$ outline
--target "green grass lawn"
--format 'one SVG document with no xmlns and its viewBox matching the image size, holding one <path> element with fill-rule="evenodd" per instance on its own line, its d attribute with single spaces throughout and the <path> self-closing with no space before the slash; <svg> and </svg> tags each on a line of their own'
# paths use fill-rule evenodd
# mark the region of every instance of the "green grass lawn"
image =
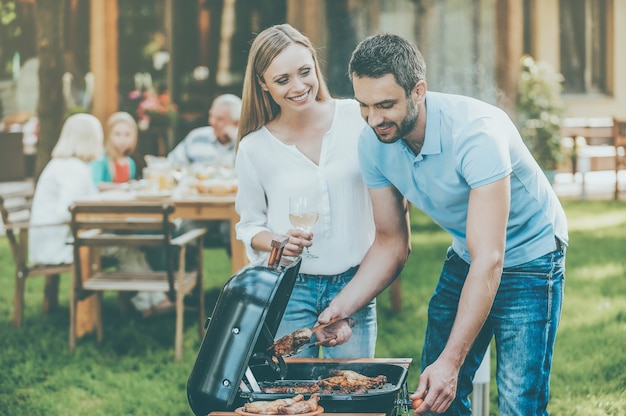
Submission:
<svg viewBox="0 0 626 416">
<path fill-rule="evenodd" d="M 0 415 L 60 415 L 191 415 L 186 396 L 186 383 L 200 343 L 193 314 L 186 315 L 184 355 L 182 363 L 173 362 L 174 321 L 172 315 L 148 319 L 119 317 L 116 294 L 104 296 L 104 343 L 98 348 L 93 334 L 79 340 L 75 354 L 68 351 L 69 293 L 69 276 L 63 276 L 59 311 L 48 315 L 40 314 L 43 285 L 42 279 L 31 279 L 27 285 L 26 309 L 23 327 L 17 331 L 11 324 L 13 288 L 13 264 L 6 239 L 0 236 L 0 390 Z M 626 260 L 626 204 L 606 201 L 567 201 L 565 205 L 570 224 L 570 247 L 568 251 L 564 309 L 554 359 L 550 411 L 552 415 L 626 415 Z M 393 312 L 388 291 L 381 294 L 378 305 L 379 327 L 377 357 L 409 357 L 415 360 L 408 379 L 409 389 L 417 387 L 420 354 L 425 327 L 428 300 L 436 282 L 449 238 L 422 214 L 417 212 L 412 215 L 413 229 L 413 253 L 401 277 L 402 293 L 402 310 L 397 314 Z M 206 298 L 212 303 L 230 273 L 229 261 L 224 250 L 207 249 L 205 266 Z M 491 414 L 496 414 L 495 364 L 492 359 Z"/>
</svg>

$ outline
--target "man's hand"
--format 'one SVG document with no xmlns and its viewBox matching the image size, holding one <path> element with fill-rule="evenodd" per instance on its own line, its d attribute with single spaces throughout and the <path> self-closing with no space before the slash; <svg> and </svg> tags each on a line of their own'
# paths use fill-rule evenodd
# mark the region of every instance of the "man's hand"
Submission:
<svg viewBox="0 0 626 416">
<path fill-rule="evenodd" d="M 237 136 L 238 132 L 238 127 L 234 125 L 229 125 L 225 127 L 224 126 L 224 130 L 223 139 L 225 139 L 225 142 L 230 142 L 234 140 Z"/>
<path fill-rule="evenodd" d="M 315 335 L 318 340 L 322 341 L 326 339 L 331 339 L 329 342 L 324 344 L 325 346 L 332 347 L 343 344 L 348 341 L 352 334 L 352 332 L 349 320 L 343 319 L 331 325 L 316 332 Z M 332 304 L 320 314 L 318 318 L 317 324 L 325 324 L 335 318 L 344 318 L 348 316 L 341 310 Z"/>
<path fill-rule="evenodd" d="M 456 366 L 446 362 L 440 358 L 432 364 L 426 368 L 420 376 L 420 381 L 418 387 L 413 395 L 408 397 L 413 400 L 420 398 L 424 399 L 424 403 L 415 410 L 415 414 L 436 413 L 442 413 L 447 410 L 452 403 L 456 396 L 459 369 Z"/>
</svg>

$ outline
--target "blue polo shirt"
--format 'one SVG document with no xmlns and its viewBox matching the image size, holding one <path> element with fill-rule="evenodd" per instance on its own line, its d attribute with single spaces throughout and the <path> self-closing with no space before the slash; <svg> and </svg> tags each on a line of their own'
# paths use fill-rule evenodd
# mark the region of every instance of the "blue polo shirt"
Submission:
<svg viewBox="0 0 626 416">
<path fill-rule="evenodd" d="M 453 237 L 452 247 L 465 261 L 471 262 L 466 240 L 467 215 L 470 190 L 496 181 L 510 174 L 511 182 L 511 206 L 508 221 L 504 267 L 520 265 L 556 249 L 555 236 L 567 245 L 568 238 L 566 216 L 552 187 L 523 142 L 516 127 L 504 111 L 487 103 L 468 97 L 432 92 L 428 92 L 426 98 L 427 115 L 425 140 L 420 154 L 415 156 L 402 139 L 390 145 L 381 143 L 368 125 L 361 134 L 359 148 L 360 164 L 365 183 L 371 188 L 395 187 L 414 205 L 430 217 Z"/>
</svg>

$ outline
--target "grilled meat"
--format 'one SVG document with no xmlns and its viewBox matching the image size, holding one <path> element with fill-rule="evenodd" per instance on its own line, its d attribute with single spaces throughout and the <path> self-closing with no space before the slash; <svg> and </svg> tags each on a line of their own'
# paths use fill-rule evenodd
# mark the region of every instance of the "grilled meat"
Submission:
<svg viewBox="0 0 626 416">
<path fill-rule="evenodd" d="M 292 398 L 283 399 L 279 399 L 272 401 L 263 401 L 251 402 L 247 403 L 243 406 L 243 410 L 248 413 L 252 413 L 270 415 L 277 415 L 280 407 L 285 407 L 304 400 L 304 395 L 298 395 Z"/>
<path fill-rule="evenodd" d="M 351 370 L 331 370 L 331 375 L 344 377 L 349 384 L 356 385 L 363 385 L 369 388 L 380 388 L 385 384 L 387 380 L 386 376 L 381 375 L 374 377 L 368 377 Z"/>
<path fill-rule="evenodd" d="M 383 388 L 388 379 L 385 375 L 381 375 L 374 377 L 368 377 L 354 371 L 348 370 L 330 370 L 331 376 L 320 380 L 316 382 L 295 382 L 288 385 L 262 386 L 263 393 L 278 394 L 307 394 L 318 395 L 319 393 L 326 394 L 367 394 L 370 390 Z"/>
<path fill-rule="evenodd" d="M 313 333 L 310 328 L 303 328 L 285 336 L 274 342 L 270 348 L 273 349 L 275 356 L 285 356 L 294 354 L 301 347 L 311 341 Z"/>
<path fill-rule="evenodd" d="M 306 394 L 315 393 L 320 391 L 319 385 L 315 383 L 309 384 L 300 384 L 280 386 L 270 387 L 262 387 L 263 393 L 282 394 Z"/>
<path fill-rule="evenodd" d="M 331 370 L 331 377 L 320 380 L 318 383 L 323 393 L 357 394 L 362 394 L 367 393 L 369 389 L 380 388 L 385 384 L 387 380 L 386 376 L 382 375 L 374 377 L 368 377 L 350 370 Z"/>
<path fill-rule="evenodd" d="M 318 402 L 320 398 L 319 394 L 315 393 L 316 394 L 312 394 L 309 400 L 296 402 L 296 403 L 286 406 L 282 406 L 278 408 L 278 414 L 285 415 L 294 415 L 307 413 L 312 412 L 318 409 Z"/>
</svg>

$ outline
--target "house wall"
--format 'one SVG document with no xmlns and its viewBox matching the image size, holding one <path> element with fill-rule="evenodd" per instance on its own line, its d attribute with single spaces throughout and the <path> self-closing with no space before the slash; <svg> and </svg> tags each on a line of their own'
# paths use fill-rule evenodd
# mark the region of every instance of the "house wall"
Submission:
<svg viewBox="0 0 626 416">
<path fill-rule="evenodd" d="M 615 116 L 626 117 L 626 62 L 626 42 L 621 41 L 626 39 L 626 26 L 619 23 L 626 21 L 626 1 L 618 0 L 609 1 L 608 14 L 610 18 L 606 28 L 608 35 L 608 82 L 609 90 L 608 94 L 592 94 L 578 95 L 564 94 L 568 117 L 608 117 Z M 533 38 L 532 53 L 536 59 L 550 63 L 556 69 L 560 68 L 559 55 L 559 0 L 535 0 L 532 9 Z"/>
<path fill-rule="evenodd" d="M 375 11 L 368 0 L 350 0 L 351 4 L 357 7 L 352 17 L 359 39 L 371 34 L 381 32 L 392 32 L 406 37 L 416 42 L 424 56 L 428 67 L 427 78 L 429 89 L 469 95 L 506 107 L 514 102 L 514 83 L 519 75 L 519 59 L 514 57 L 517 50 L 521 56 L 521 36 L 503 35 L 496 26 L 498 19 L 506 19 L 508 30 L 521 30 L 522 23 L 521 4 L 516 4 L 514 0 L 482 0 L 469 2 L 465 0 L 424 1 L 425 9 L 419 7 L 420 2 L 409 0 L 390 0 L 376 3 Z M 610 17 L 607 27 L 608 34 L 608 76 L 609 94 L 601 95 L 563 95 L 567 105 L 566 117 L 609 117 L 615 114 L 626 118 L 626 76 L 619 76 L 626 73 L 626 43 L 618 41 L 626 38 L 626 26 L 618 24 L 626 20 L 626 1 L 610 0 L 608 13 Z M 533 0 L 531 8 L 531 54 L 536 59 L 550 64 L 558 71 L 560 67 L 559 0 Z M 332 46 L 324 43 L 330 36 L 324 33 L 326 27 L 324 14 L 318 9 L 315 15 L 309 9 L 325 2 L 321 0 L 307 2 L 306 8 L 297 0 L 288 0 L 288 21 L 306 32 L 323 53 L 324 49 Z M 497 9 L 504 4 L 506 16 L 497 15 Z"/>
<path fill-rule="evenodd" d="M 612 84 L 612 95 L 599 97 L 566 97 L 570 112 L 573 116 L 596 117 L 610 116 L 614 115 L 622 117 L 626 117 L 626 41 L 626 26 L 622 23 L 626 21 L 626 2 L 622 0 L 613 0 L 613 19 L 609 24 L 614 32 L 614 36 L 610 37 L 609 48 L 609 62 L 613 61 L 609 71 L 610 86 Z"/>
<path fill-rule="evenodd" d="M 382 1 L 360 0 L 348 0 L 349 24 L 355 29 L 357 41 L 376 33 L 387 32 L 397 34 L 415 42 L 424 56 L 428 68 L 427 77 L 429 89 L 444 92 L 470 95 L 495 104 L 502 93 L 498 88 L 495 78 L 495 0 L 481 0 L 470 2 L 463 0 L 431 1 L 424 10 L 413 0 L 388 0 Z M 305 33 L 318 48 L 323 68 L 327 74 L 334 71 L 326 71 L 333 62 L 326 59 L 330 50 L 339 47 L 333 40 L 325 13 L 325 0 L 306 1 L 287 0 L 288 22 Z M 356 44 L 340 52 L 342 56 L 349 57 Z M 344 75 L 347 68 L 341 68 Z"/>
</svg>

